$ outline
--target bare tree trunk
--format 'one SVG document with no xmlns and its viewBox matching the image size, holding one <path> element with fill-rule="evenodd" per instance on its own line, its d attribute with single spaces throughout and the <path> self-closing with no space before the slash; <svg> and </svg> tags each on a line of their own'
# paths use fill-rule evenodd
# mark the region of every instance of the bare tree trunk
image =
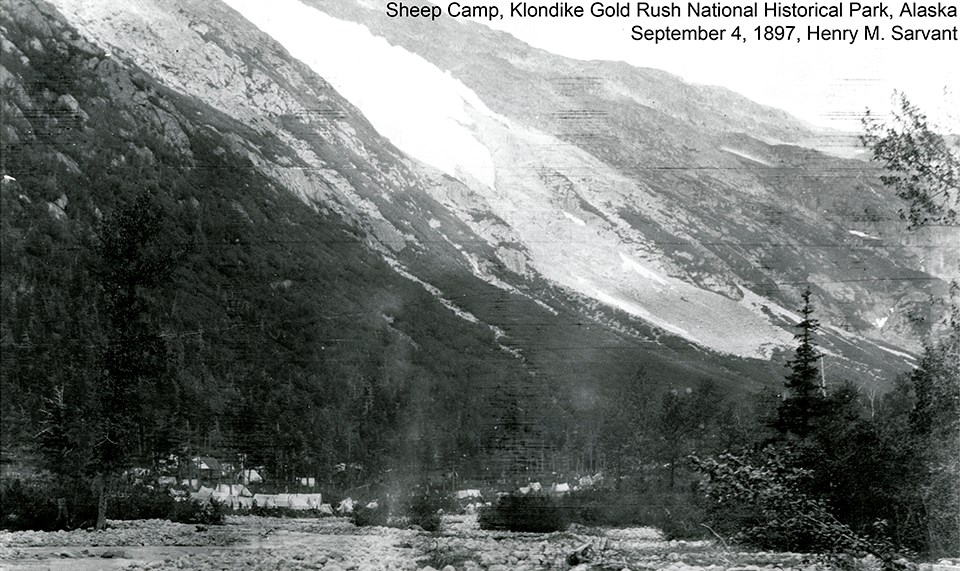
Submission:
<svg viewBox="0 0 960 571">
<path fill-rule="evenodd" d="M 57 505 L 58 513 L 57 520 L 58 524 L 62 525 L 66 527 L 69 521 L 69 515 L 67 505 L 66 498 L 61 497 L 57 499 Z"/>
<path fill-rule="evenodd" d="M 95 478 L 93 483 L 94 491 L 98 498 L 98 510 L 95 528 L 97 530 L 103 530 L 106 526 L 106 511 L 107 507 L 106 486 L 105 476 L 99 473 Z"/>
</svg>

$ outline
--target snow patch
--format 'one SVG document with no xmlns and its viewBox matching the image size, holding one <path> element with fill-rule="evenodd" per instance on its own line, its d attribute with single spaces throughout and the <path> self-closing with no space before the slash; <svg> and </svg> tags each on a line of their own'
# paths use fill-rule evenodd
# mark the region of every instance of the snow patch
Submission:
<svg viewBox="0 0 960 571">
<path fill-rule="evenodd" d="M 882 350 L 902 358 L 906 359 L 910 361 L 916 361 L 916 357 L 907 353 L 901 352 L 884 346 L 879 344 L 874 344 Z"/>
<path fill-rule="evenodd" d="M 582 226 L 586 226 L 586 222 L 582 219 L 566 211 L 562 211 L 564 216 L 578 225 Z"/>
<path fill-rule="evenodd" d="M 638 317 L 664 330 L 687 339 L 696 343 L 702 343 L 699 341 L 686 330 L 659 319 L 644 308 L 637 304 L 609 294 L 601 290 L 596 289 L 594 297 L 602 302 L 620 309 Z"/>
<path fill-rule="evenodd" d="M 880 238 L 873 236 L 867 234 L 859 231 L 853 230 L 848 230 L 848 233 L 855 236 L 868 239 L 875 240 L 880 240 Z"/>
<path fill-rule="evenodd" d="M 560 314 L 559 312 L 544 302 L 538 299 L 534 298 L 534 302 L 555 316 Z"/>
<path fill-rule="evenodd" d="M 751 155 L 742 151 L 725 147 L 721 147 L 719 150 L 724 151 L 748 160 L 770 167 L 774 166 L 773 164 L 767 161 Z"/>
<path fill-rule="evenodd" d="M 656 272 L 648 269 L 643 266 L 637 261 L 622 253 L 619 253 L 621 259 L 623 263 L 622 267 L 625 269 L 632 270 L 643 277 L 662 285 L 669 285 L 668 281 L 662 277 Z"/>
<path fill-rule="evenodd" d="M 359 108 L 376 129 L 407 154 L 452 176 L 471 179 L 490 187 L 495 185 L 495 169 L 489 150 L 472 135 L 475 114 L 494 116 L 475 93 L 449 74 L 441 71 L 421 57 L 372 34 L 366 26 L 337 19 L 295 0 L 224 0 L 227 4 L 281 44 L 293 55 L 331 83 L 338 92 Z"/>
<path fill-rule="evenodd" d="M 469 312 L 458 307 L 452 302 L 444 297 L 441 290 L 430 284 L 418 278 L 409 272 L 396 260 L 385 255 L 384 258 L 393 269 L 402 276 L 420 285 L 431 294 L 445 307 L 464 320 L 478 325 L 481 321 L 475 316 Z"/>
<path fill-rule="evenodd" d="M 878 329 L 882 329 L 882 328 L 888 320 L 890 316 L 886 316 L 884 317 L 875 319 L 873 323 Z"/>
</svg>

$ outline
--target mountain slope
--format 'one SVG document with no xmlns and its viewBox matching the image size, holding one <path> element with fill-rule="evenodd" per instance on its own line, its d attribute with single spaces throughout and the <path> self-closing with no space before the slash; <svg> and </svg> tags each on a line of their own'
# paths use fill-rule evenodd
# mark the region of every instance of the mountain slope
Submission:
<svg viewBox="0 0 960 571">
<path fill-rule="evenodd" d="M 267 464 L 275 476 L 325 472 L 339 462 L 360 463 L 369 469 L 467 454 L 479 463 L 501 440 L 494 430 L 511 395 L 491 390 L 499 383 L 531 383 L 532 377 L 515 356 L 503 350 L 489 326 L 469 321 L 418 283 L 395 272 L 372 245 L 378 241 L 337 214 L 306 202 L 261 174 L 250 158 L 295 162 L 295 151 L 194 99 L 170 91 L 141 71 L 86 42 L 43 3 L 22 2 L 2 7 L 3 56 L 0 80 L 10 97 L 3 101 L 2 271 L 2 408 L 4 452 L 30 444 L 41 420 L 44 401 L 64 386 L 66 403 L 95 418 L 97 403 L 87 402 L 108 340 L 99 311 L 96 245 L 102 222 L 137 198 L 148 194 L 168 225 L 164 241 L 154 247 L 187 251 L 170 284 L 151 295 L 149 319 L 161 328 L 171 360 L 170 370 L 145 394 L 137 412 L 144 451 L 246 453 L 251 462 Z"/>
<path fill-rule="evenodd" d="M 723 89 L 690 85 L 664 73 L 611 62 L 576 62 L 533 49 L 504 34 L 492 33 L 476 23 L 443 19 L 433 22 L 386 18 L 383 12 L 352 3 L 313 1 L 308 3 L 336 17 L 359 22 L 397 46 L 420 56 L 469 87 L 495 112 L 556 139 L 524 154 L 525 164 L 502 164 L 508 176 L 522 169 L 538 169 L 537 177 L 566 181 L 564 185 L 540 183 L 545 192 L 558 191 L 591 204 L 607 204 L 614 227 L 618 216 L 642 236 L 619 233 L 624 242 L 642 241 L 665 272 L 697 286 L 736 300 L 748 289 L 784 307 L 796 307 L 798 286 L 810 281 L 818 284 L 824 312 L 837 327 L 914 348 L 918 342 L 907 317 L 916 309 L 916 290 L 942 295 L 944 284 L 937 279 L 958 276 L 960 252 L 949 229 L 934 229 L 913 235 L 896 222 L 893 197 L 878 183 L 873 167 L 778 142 L 799 143 L 816 138 L 818 133 L 778 111 L 754 104 Z M 573 145 L 616 171 L 612 175 L 594 164 L 570 163 L 566 150 Z M 633 292 L 628 297 L 656 307 L 670 323 L 678 320 L 663 307 L 677 305 Z M 611 252 L 611 240 L 603 240 L 584 255 L 595 255 L 596 247 Z M 558 204 L 551 214 L 557 222 L 568 216 Z M 605 178 L 614 183 L 614 190 L 596 188 Z M 597 219 L 577 216 L 595 230 Z M 486 146 L 497 149 L 499 142 L 492 139 Z M 633 184 L 617 184 L 618 175 Z M 863 233 L 879 238 L 864 241 Z"/>
<path fill-rule="evenodd" d="M 771 138 L 796 139 L 810 134 L 799 124 L 723 91 L 689 88 L 662 73 L 620 74 L 621 64 L 590 67 L 606 73 L 590 79 L 584 66 L 539 52 L 503 73 L 503 65 L 473 65 L 459 78 L 514 116 L 508 118 L 492 111 L 461 83 L 446 81 L 420 59 L 368 36 L 363 29 L 289 2 L 298 12 L 281 22 L 280 6 L 260 15 L 277 26 L 292 21 L 308 22 L 295 42 L 306 62 L 326 72 L 403 148 L 464 181 L 475 193 L 459 193 L 452 202 L 444 185 L 423 185 L 482 236 L 490 224 L 472 219 L 468 211 L 474 207 L 507 222 L 488 241 L 497 248 L 518 241 L 526 251 L 505 250 L 493 260 L 519 268 L 530 265 L 547 279 L 620 308 L 707 347 L 744 356 L 770 355 L 771 346 L 786 346 L 790 335 L 770 327 L 764 312 L 785 313 L 752 302 L 754 292 L 771 299 L 768 305 L 795 306 L 797 284 L 821 280 L 825 311 L 839 326 L 916 347 L 903 315 L 916 285 L 925 285 L 929 278 L 911 270 L 910 253 L 869 250 L 871 275 L 850 274 L 845 268 L 858 263 L 845 246 L 855 237 L 832 223 L 825 241 L 815 205 L 796 208 L 801 217 L 784 216 L 780 198 L 810 194 L 802 188 L 771 196 L 766 172 L 754 174 L 757 163 L 735 145 L 763 145 L 761 150 L 780 149 L 731 133 L 751 129 Z M 175 45 L 198 44 L 194 52 L 214 49 L 201 38 L 154 33 L 161 18 L 144 5 L 108 20 L 106 3 L 97 8 L 63 1 L 62 6 L 104 42 L 130 50 L 139 63 L 203 98 L 202 63 L 180 61 Z M 469 46 L 492 59 L 494 51 L 489 32 L 471 24 L 445 22 L 431 33 L 462 38 L 454 46 Z M 420 133 L 426 112 L 410 113 L 406 106 L 424 93 L 448 135 L 430 151 Z M 421 90 L 422 81 L 393 82 L 391 90 L 367 90 L 365 82 L 391 67 L 450 88 Z M 443 52 L 424 40 L 425 30 L 406 30 L 417 23 L 373 29 L 408 42 L 442 64 Z M 559 104 L 583 103 L 584 93 L 568 83 L 584 77 L 597 84 L 589 92 L 591 105 L 616 110 L 561 108 Z M 337 3 L 323 8 L 382 23 L 383 18 L 377 11 Z M 242 82 L 227 83 L 234 86 L 212 96 L 232 112 L 243 113 L 245 94 L 223 99 Z M 645 287 L 634 280 L 638 269 L 674 280 L 670 288 Z M 745 108 L 743 113 L 724 113 L 736 119 L 708 121 L 693 108 Z M 236 18 L 215 5 L 192 17 L 212 22 Z M 371 55 L 354 61 L 323 56 L 351 37 L 343 52 Z M 826 164 L 805 188 L 826 185 L 832 169 L 855 168 Z M 646 76 L 671 84 L 653 93 L 634 92 L 626 103 L 620 93 L 657 84 Z M 797 168 L 789 164 L 774 170 L 775 181 L 794 180 Z M 499 42 L 496 54 L 532 52 L 515 42 Z M 818 270 L 824 263 L 841 268 L 841 280 L 825 280 Z M 586 117 L 588 133 L 564 134 L 563 128 Z M 725 332 L 732 323 L 742 324 L 743 341 L 732 343 Z M 656 96 L 671 89 L 690 95 L 693 104 L 680 97 Z M 718 309 L 714 320 L 700 320 L 704 307 Z M 890 288 L 890 275 L 916 283 Z M 514 95 L 512 106 L 496 99 L 495 93 Z M 160 26 L 189 30 L 190 17 L 180 24 Z M 335 38 L 332 44 L 318 45 L 315 38 Z M 640 113 L 635 120 L 623 121 L 623 113 Z M 645 97 L 660 108 L 636 104 Z M 490 82 L 491 70 L 507 81 Z M 484 58 L 456 57 L 452 59 L 466 63 Z M 462 115 L 465 100 L 475 116 Z M 850 290 L 863 301 L 850 305 Z M 627 77 L 610 87 L 608 77 Z M 515 123 L 536 118 L 532 128 Z M 536 97 L 537 90 L 552 92 L 552 97 Z M 885 329 L 871 326 L 886 316 Z M 714 106 L 699 104 L 703 100 L 718 99 Z M 404 116 L 413 121 L 390 127 Z M 856 286 L 866 278 L 872 287 Z"/>
<path fill-rule="evenodd" d="M 411 51 L 391 46 L 358 25 L 319 14 L 301 18 L 311 32 L 338 40 L 321 50 L 264 33 L 226 3 L 154 2 L 20 1 L 3 7 L 3 87 L 14 96 L 3 107 L 4 183 L 3 344 L 18 357 L 3 362 L 3 399 L 6 446 L 24 440 L 53 386 L 76 381 L 76 372 L 97 366 L 85 340 L 102 336 L 94 304 L 72 303 L 98 287 L 84 268 L 101 219 L 140 191 L 158 196 L 174 226 L 173 244 L 197 244 L 189 263 L 156 302 L 171 311 L 154 315 L 180 359 L 169 392 L 177 397 L 151 401 L 149 438 L 207 449 L 239 450 L 286 473 L 328 470 L 338 463 L 452 465 L 470 463 L 474 471 L 518 468 L 513 453 L 530 453 L 543 465 L 542 449 L 571 463 L 597 435 L 588 429 L 625 387 L 654 401 L 663 390 L 714 381 L 737 394 L 780 383 L 797 291 L 806 281 L 815 281 L 827 320 L 913 346 L 898 310 L 943 285 L 911 268 L 914 257 L 898 248 L 877 249 L 819 215 L 827 171 L 804 174 L 813 163 L 844 173 L 852 165 L 776 141 L 801 141 L 810 132 L 786 116 L 723 91 L 687 86 L 660 72 L 560 60 L 472 24 L 465 25 L 462 67 L 445 72 L 445 55 L 414 29 L 376 28 L 377 13 L 339 3 L 321 6 L 334 17 L 356 17 Z M 848 378 L 869 385 L 885 384 L 912 362 L 908 352 L 837 329 L 825 333 L 830 381 Z M 335 51 L 339 41 L 376 50 L 401 78 L 419 77 L 434 89 L 394 82 Z M 841 201 L 854 196 L 855 179 L 841 179 Z M 912 281 L 876 282 L 878 276 L 910 277 Z"/>
</svg>

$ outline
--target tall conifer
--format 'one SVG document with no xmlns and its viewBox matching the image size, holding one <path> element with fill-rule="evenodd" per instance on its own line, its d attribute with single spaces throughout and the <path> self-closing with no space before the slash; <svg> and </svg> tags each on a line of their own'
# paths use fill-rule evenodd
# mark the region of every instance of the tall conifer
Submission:
<svg viewBox="0 0 960 571">
<path fill-rule="evenodd" d="M 796 326 L 798 330 L 794 337 L 798 342 L 794 357 L 787 364 L 790 370 L 785 383 L 788 393 L 779 408 L 777 427 L 782 433 L 791 433 L 801 437 L 806 437 L 814 427 L 816 417 L 821 413 L 825 399 L 820 381 L 820 370 L 818 364 L 821 355 L 814 342 L 814 335 L 819 328 L 819 321 L 812 317 L 814 310 L 810 300 L 811 290 L 808 286 L 802 294 L 803 305 L 800 311 L 802 319 Z"/>
</svg>

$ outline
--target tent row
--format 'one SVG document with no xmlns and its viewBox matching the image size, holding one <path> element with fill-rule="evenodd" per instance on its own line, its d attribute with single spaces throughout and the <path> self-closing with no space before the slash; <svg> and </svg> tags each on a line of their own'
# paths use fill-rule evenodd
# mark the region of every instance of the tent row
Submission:
<svg viewBox="0 0 960 571">
<path fill-rule="evenodd" d="M 199 491 L 190 493 L 191 499 L 204 503 L 213 500 L 230 509 L 248 509 L 255 506 L 270 508 L 287 508 L 297 510 L 308 510 L 315 509 L 333 516 L 332 506 L 322 503 L 322 497 L 321 493 L 297 494 L 254 494 L 242 484 L 221 484 L 214 488 L 201 486 Z"/>
</svg>

